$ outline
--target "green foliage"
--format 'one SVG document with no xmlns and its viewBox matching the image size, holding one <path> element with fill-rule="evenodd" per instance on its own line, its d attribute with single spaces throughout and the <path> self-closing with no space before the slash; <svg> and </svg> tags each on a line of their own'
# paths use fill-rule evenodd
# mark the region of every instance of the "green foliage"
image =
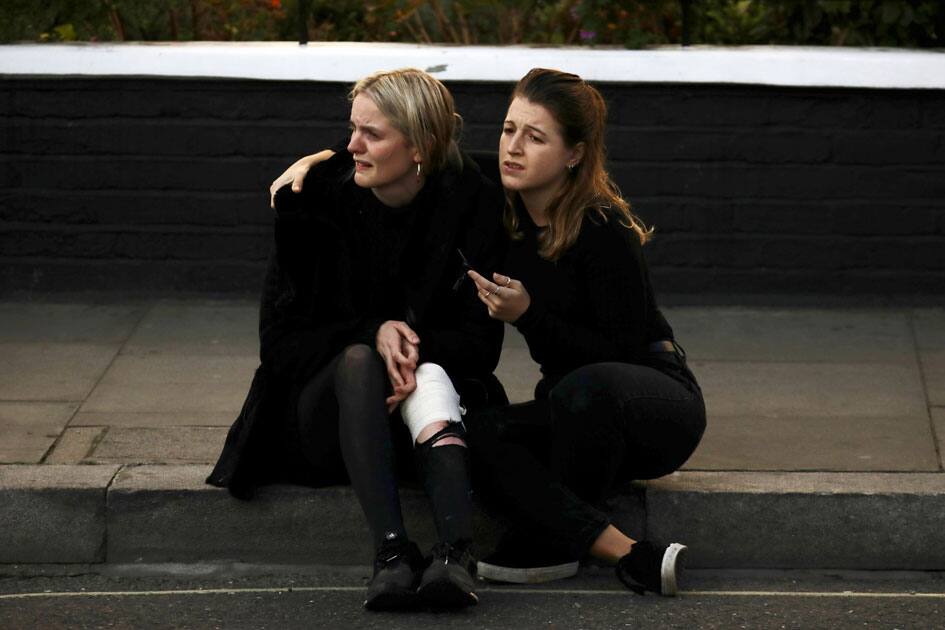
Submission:
<svg viewBox="0 0 945 630">
<path fill-rule="evenodd" d="M 679 0 L 652 0 L 615 2 L 603 0 L 584 0 L 577 3 L 572 12 L 579 24 L 579 42 L 592 45 L 619 45 L 631 48 L 641 48 L 649 45 L 664 44 L 680 40 L 681 30 L 681 13 Z"/>
<path fill-rule="evenodd" d="M 812 0 L 801 2 L 794 0 L 720 0 L 704 1 L 694 0 L 693 5 L 705 10 L 693 10 L 695 41 L 720 44 L 760 44 L 915 47 L 940 47 L 945 45 L 945 4 L 940 0 Z"/>
<path fill-rule="evenodd" d="M 388 41 L 475 44 L 537 44 L 641 47 L 682 42 L 684 0 L 125 0 L 0 0 L 0 41 L 90 41 L 295 40 L 299 37 L 300 2 L 308 16 L 304 26 L 311 41 Z M 945 46 L 945 0 L 688 0 L 690 43 L 732 45 L 767 44 L 928 47 Z"/>
<path fill-rule="evenodd" d="M 1 0 L 0 5 L 0 41 L 30 40 L 35 41 L 149 41 L 172 40 L 260 40 L 275 39 L 276 25 L 286 17 L 279 0 Z"/>
</svg>

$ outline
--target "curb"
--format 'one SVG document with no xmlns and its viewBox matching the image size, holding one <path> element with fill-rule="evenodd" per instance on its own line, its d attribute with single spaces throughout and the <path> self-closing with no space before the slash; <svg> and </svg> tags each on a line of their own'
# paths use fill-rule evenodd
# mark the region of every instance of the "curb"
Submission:
<svg viewBox="0 0 945 630">
<path fill-rule="evenodd" d="M 937 570 L 945 568 L 945 535 L 940 524 L 945 521 L 945 473 L 804 473 L 688 472 L 647 483 L 647 532 L 668 540 L 681 539 L 691 547 L 688 565 L 703 568 L 741 568 L 915 570 Z"/>
<path fill-rule="evenodd" d="M 345 565 L 371 564 L 370 536 L 351 487 L 313 489 L 291 486 L 272 486 L 262 489 L 251 503 L 235 500 L 225 491 L 202 483 L 211 467 L 203 465 L 0 465 L 0 563 L 105 563 L 228 562 Z M 945 521 L 945 473 L 682 472 L 639 485 L 610 502 L 615 523 L 629 532 L 684 542 L 691 548 L 687 564 L 694 568 L 945 570 L 945 537 L 939 524 Z M 401 494 L 407 529 L 422 548 L 430 547 L 435 537 L 426 497 L 417 489 L 402 489 Z M 479 509 L 476 522 L 477 552 L 489 552 L 497 540 L 502 524 Z"/>
</svg>

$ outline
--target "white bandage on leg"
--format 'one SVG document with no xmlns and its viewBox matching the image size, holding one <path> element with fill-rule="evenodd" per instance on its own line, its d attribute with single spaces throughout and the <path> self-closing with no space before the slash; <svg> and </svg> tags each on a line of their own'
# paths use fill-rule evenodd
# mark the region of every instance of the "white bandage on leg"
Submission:
<svg viewBox="0 0 945 630">
<path fill-rule="evenodd" d="M 423 363 L 415 370 L 416 388 L 401 404 L 401 414 L 415 445 L 419 435 L 425 427 L 438 421 L 461 422 L 463 412 L 460 403 L 460 397 L 444 369 L 435 363 Z"/>
</svg>

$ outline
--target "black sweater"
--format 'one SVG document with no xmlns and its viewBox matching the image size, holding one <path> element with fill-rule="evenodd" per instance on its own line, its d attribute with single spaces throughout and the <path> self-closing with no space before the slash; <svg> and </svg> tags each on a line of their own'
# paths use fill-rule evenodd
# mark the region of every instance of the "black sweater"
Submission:
<svg viewBox="0 0 945 630">
<path fill-rule="evenodd" d="M 538 256 L 538 236 L 540 231 L 523 208 L 518 213 L 523 239 L 513 242 L 508 255 L 505 273 L 522 282 L 531 297 L 530 307 L 514 324 L 525 337 L 533 359 L 540 364 L 547 389 L 570 371 L 587 364 L 610 361 L 640 363 L 646 362 L 647 347 L 652 341 L 673 339 L 673 331 L 656 305 L 640 241 L 635 232 L 622 226 L 617 217 L 610 215 L 606 221 L 595 211 L 587 211 L 577 241 L 554 263 Z"/>
<path fill-rule="evenodd" d="M 420 360 L 438 363 L 448 372 L 466 402 L 480 391 L 464 392 L 464 382 L 480 388 L 495 381 L 491 374 L 500 356 L 502 324 L 488 317 L 470 280 L 453 286 L 464 270 L 459 248 L 472 263 L 491 268 L 501 260 L 506 242 L 500 220 L 501 192 L 481 176 L 479 169 L 466 157 L 461 168 L 449 170 L 428 180 L 414 208 L 407 209 L 410 227 L 402 234 L 410 243 L 387 243 L 388 251 L 375 260 L 365 260 L 365 250 L 375 238 L 396 237 L 403 227 L 375 226 L 380 233 L 364 234 L 365 218 L 357 213 L 374 202 L 362 191 L 351 187 L 352 159 L 341 150 L 333 158 L 319 164 L 309 174 L 300 195 L 285 187 L 277 192 L 274 246 L 265 280 L 260 310 L 260 364 L 240 414 L 229 431 L 223 451 L 207 483 L 228 487 L 233 495 L 248 499 L 257 485 L 274 481 L 316 482 L 282 477 L 279 429 L 294 418 L 298 395 L 306 382 L 348 344 L 361 342 L 373 345 L 377 327 L 386 319 L 404 320 L 420 335 Z M 384 278 L 367 278 L 389 259 L 396 271 Z M 395 290 L 366 295 L 390 280 Z"/>
</svg>

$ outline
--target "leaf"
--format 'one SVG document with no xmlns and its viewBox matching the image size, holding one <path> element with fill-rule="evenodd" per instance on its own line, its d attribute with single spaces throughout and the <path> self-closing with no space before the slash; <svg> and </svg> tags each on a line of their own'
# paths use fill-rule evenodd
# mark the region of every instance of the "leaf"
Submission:
<svg viewBox="0 0 945 630">
<path fill-rule="evenodd" d="M 889 0 L 883 2 L 881 10 L 881 22 L 888 25 L 894 24 L 899 21 L 900 9 L 898 4 Z"/>
<path fill-rule="evenodd" d="M 76 31 L 74 27 L 71 23 L 66 23 L 52 28 L 59 40 L 64 41 L 76 41 Z"/>
</svg>

